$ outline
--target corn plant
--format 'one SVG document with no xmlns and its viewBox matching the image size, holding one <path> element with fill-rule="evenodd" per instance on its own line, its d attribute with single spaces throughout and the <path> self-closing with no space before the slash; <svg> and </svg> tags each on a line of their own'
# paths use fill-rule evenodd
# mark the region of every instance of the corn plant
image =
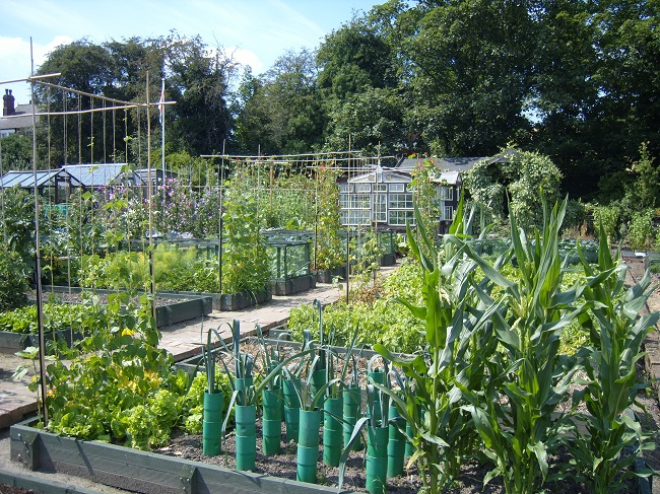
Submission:
<svg viewBox="0 0 660 494">
<path fill-rule="evenodd" d="M 450 233 L 443 237 L 442 252 L 438 254 L 432 239 L 426 232 L 417 210 L 419 237 L 424 245 L 420 246 L 408 227 L 408 236 L 411 253 L 422 264 L 424 281 L 422 288 L 424 307 L 417 307 L 404 300 L 400 300 L 417 317 L 425 322 L 426 350 L 413 358 L 399 358 L 381 344 L 374 345 L 375 350 L 403 370 L 410 385 L 402 396 L 397 392 L 381 387 L 393 401 L 400 415 L 409 426 L 408 437 L 415 449 L 408 464 L 416 463 L 427 492 L 435 493 L 459 477 L 461 466 L 475 453 L 478 437 L 473 425 L 471 414 L 464 407 L 463 392 L 480 389 L 485 378 L 484 368 L 489 363 L 485 357 L 493 353 L 496 343 L 489 320 L 499 308 L 498 304 L 479 300 L 479 291 L 474 288 L 473 276 L 477 263 L 471 260 L 464 261 L 467 233 L 472 219 L 464 219 L 461 199 Z"/>
<path fill-rule="evenodd" d="M 592 338 L 594 345 L 582 349 L 579 353 L 587 378 L 581 382 L 584 386 L 574 397 L 574 404 L 584 400 L 590 414 L 580 414 L 575 417 L 585 425 L 588 435 L 575 428 L 576 439 L 571 443 L 571 450 L 581 468 L 578 474 L 579 480 L 584 482 L 596 493 L 615 492 L 624 480 L 634 475 L 648 476 L 650 472 L 635 473 L 631 467 L 639 452 L 653 447 L 637 422 L 626 411 L 633 405 L 638 391 L 645 386 L 636 382 L 636 362 L 644 356 L 639 350 L 645 337 L 653 328 L 659 317 L 658 313 L 639 315 L 649 296 L 650 277 L 648 272 L 638 284 L 626 290 L 624 283 L 627 266 L 612 259 L 604 230 L 601 225 L 598 266 L 595 271 L 586 260 L 578 247 L 589 282 L 584 297 L 593 302 L 591 312 L 596 323 L 588 326 L 597 333 Z"/>
<path fill-rule="evenodd" d="M 479 265 L 488 279 L 502 289 L 499 295 L 503 309 L 494 312 L 493 323 L 497 339 L 503 350 L 504 359 L 489 370 L 490 378 L 482 393 L 466 392 L 465 396 L 472 403 L 464 408 L 472 414 L 475 426 L 485 445 L 484 453 L 493 461 L 495 468 L 487 474 L 484 483 L 496 476 L 501 476 L 506 493 L 534 493 L 546 479 L 549 469 L 548 457 L 560 444 L 559 430 L 567 424 L 564 417 L 555 418 L 554 413 L 558 404 L 567 398 L 568 387 L 577 368 L 565 358 L 558 355 L 561 331 L 585 311 L 587 306 L 580 296 L 583 287 L 577 286 L 570 290 L 561 291 L 562 265 L 558 249 L 559 233 L 566 208 L 566 201 L 556 205 L 550 213 L 544 199 L 544 223 L 542 232 L 535 228 L 533 238 L 528 238 L 524 231 L 518 227 L 515 215 L 511 215 L 511 235 L 512 247 L 508 255 L 514 256 L 521 274 L 520 284 L 513 283 L 467 248 L 465 253 Z"/>
</svg>

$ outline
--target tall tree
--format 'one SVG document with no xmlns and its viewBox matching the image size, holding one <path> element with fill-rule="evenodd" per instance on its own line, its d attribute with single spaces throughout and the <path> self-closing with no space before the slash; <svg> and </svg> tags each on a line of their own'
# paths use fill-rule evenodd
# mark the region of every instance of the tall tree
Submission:
<svg viewBox="0 0 660 494">
<path fill-rule="evenodd" d="M 521 106 L 530 86 L 529 62 L 534 46 L 532 24 L 526 2 L 493 0 L 455 0 L 421 3 L 416 7 L 421 15 L 414 36 L 406 41 L 406 53 L 413 65 L 411 88 L 415 96 L 415 102 L 407 118 L 408 126 L 418 132 L 433 153 L 444 155 L 486 155 L 494 153 L 527 126 Z"/>
<path fill-rule="evenodd" d="M 57 78 L 47 80 L 60 86 L 95 95 L 102 95 L 111 84 L 113 60 L 105 48 L 83 39 L 56 48 L 39 68 L 36 74 L 61 73 Z M 98 125 L 93 125 L 94 118 L 99 125 L 101 117 L 92 113 L 85 113 L 66 117 L 62 116 L 40 119 L 40 162 L 45 167 L 53 167 L 66 163 L 88 163 L 99 160 L 93 157 L 95 146 L 103 137 Z M 92 98 L 76 94 L 38 86 L 37 91 L 38 101 L 48 111 L 59 111 L 72 110 L 81 111 L 90 110 L 94 104 Z"/>
<path fill-rule="evenodd" d="M 597 48 L 594 44 L 595 28 L 591 22 L 594 12 L 589 10 L 587 4 L 570 0 L 545 0 L 534 3 L 531 11 L 537 40 L 533 61 L 533 86 L 526 102 L 527 109 L 535 125 L 532 144 L 535 148 L 553 157 L 564 173 L 564 187 L 572 195 L 577 195 L 578 190 L 585 192 L 585 184 L 593 184 L 594 191 L 600 172 L 594 165 L 593 157 L 597 152 L 595 144 L 589 135 L 588 123 L 593 119 L 598 98 L 599 86 L 593 75 L 597 69 Z"/>
<path fill-rule="evenodd" d="M 0 156 L 3 174 L 11 170 L 26 170 L 31 169 L 32 157 L 32 142 L 31 137 L 18 133 L 14 133 L 0 139 Z"/>
<path fill-rule="evenodd" d="M 347 149 L 350 142 L 352 148 L 374 153 L 379 149 L 388 154 L 400 151 L 408 146 L 404 142 L 405 130 L 402 125 L 403 115 L 403 104 L 398 87 L 397 72 L 393 63 L 393 52 L 385 37 L 378 33 L 376 27 L 367 16 L 357 17 L 326 37 L 318 51 L 317 60 L 321 68 L 319 75 L 319 85 L 328 119 L 325 141 L 328 149 Z"/>
<path fill-rule="evenodd" d="M 315 53 L 302 49 L 299 53 L 289 52 L 277 59 L 274 65 L 259 79 L 245 73 L 241 87 L 244 103 L 237 121 L 237 135 L 246 151 L 254 153 L 259 148 L 264 152 L 270 154 L 291 154 L 307 152 L 321 147 L 324 122 L 324 116 L 317 91 Z"/>
<path fill-rule="evenodd" d="M 168 94 L 176 103 L 175 117 L 172 128 L 172 137 L 177 141 L 179 146 L 192 155 L 207 154 L 221 151 L 232 126 L 232 119 L 227 100 L 230 81 L 235 74 L 236 64 L 230 57 L 225 56 L 220 47 L 209 48 L 199 36 L 188 39 L 175 33 L 167 40 L 166 67 L 169 83 Z"/>
</svg>

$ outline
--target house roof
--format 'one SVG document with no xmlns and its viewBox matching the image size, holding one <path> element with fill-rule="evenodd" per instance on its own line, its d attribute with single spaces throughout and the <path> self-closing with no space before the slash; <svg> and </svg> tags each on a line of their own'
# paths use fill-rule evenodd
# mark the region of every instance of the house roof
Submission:
<svg viewBox="0 0 660 494">
<path fill-rule="evenodd" d="M 105 164 L 69 165 L 65 165 L 61 168 L 67 172 L 67 173 L 80 182 L 82 186 L 89 187 L 96 187 L 109 185 L 118 178 L 126 164 L 122 163 L 107 163 Z"/>
<path fill-rule="evenodd" d="M 26 104 L 16 105 L 14 114 L 10 116 L 4 116 L 0 117 L 0 130 L 15 130 L 32 127 L 32 116 L 33 108 L 35 113 L 37 112 L 36 105 L 31 104 Z"/>
<path fill-rule="evenodd" d="M 399 170 L 395 168 L 386 167 L 382 167 L 379 165 L 373 165 L 373 171 L 365 173 L 352 177 L 347 181 L 350 183 L 374 183 L 377 175 L 377 178 L 378 183 L 407 183 L 411 181 L 411 175 L 405 171 Z"/>
<path fill-rule="evenodd" d="M 397 164 L 397 168 L 411 172 L 415 169 L 417 165 L 428 160 L 432 161 L 436 167 L 442 171 L 457 171 L 464 172 L 472 169 L 476 163 L 487 158 L 488 157 L 461 157 L 459 158 L 404 158 Z"/>
<path fill-rule="evenodd" d="M 448 171 L 442 171 L 439 177 L 435 177 L 431 178 L 431 181 L 437 183 L 451 185 L 460 185 L 462 182 L 460 175 L 460 170 L 450 170 Z"/>
</svg>

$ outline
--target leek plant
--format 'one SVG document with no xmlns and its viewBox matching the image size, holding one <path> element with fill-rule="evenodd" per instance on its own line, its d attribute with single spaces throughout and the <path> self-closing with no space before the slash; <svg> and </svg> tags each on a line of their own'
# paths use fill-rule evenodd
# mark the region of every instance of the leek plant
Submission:
<svg viewBox="0 0 660 494">
<path fill-rule="evenodd" d="M 310 370 L 312 377 L 312 389 L 315 393 L 325 385 L 328 381 L 328 353 L 325 347 L 326 342 L 332 342 L 334 339 L 334 331 L 326 338 L 324 334 L 323 315 L 323 308 L 321 303 L 318 299 L 314 299 L 312 306 L 317 308 L 317 311 L 319 320 L 318 324 L 319 328 L 319 346 L 316 359 L 313 360 L 314 364 Z M 322 399 L 321 404 L 325 401 Z"/>
<path fill-rule="evenodd" d="M 225 430 L 222 415 L 224 404 L 224 394 L 218 389 L 215 377 L 216 371 L 216 364 L 212 341 L 214 333 L 221 342 L 222 340 L 217 331 L 211 328 L 207 332 L 207 340 L 206 345 L 202 346 L 202 358 L 199 362 L 203 362 L 207 373 L 207 389 L 203 396 L 203 453 L 207 456 L 217 456 L 221 451 L 221 445 Z M 203 332 L 203 323 L 200 330 Z"/>
<path fill-rule="evenodd" d="M 253 366 L 253 360 L 251 356 L 240 352 L 240 324 L 239 320 L 234 320 L 232 325 L 233 347 L 231 354 L 234 361 L 234 377 L 230 382 L 232 386 L 232 393 L 228 413 L 222 428 L 225 429 L 231 411 L 235 408 L 236 446 L 236 469 L 241 470 L 254 470 L 256 454 L 256 411 L 258 399 L 275 378 L 279 378 L 284 367 L 293 361 L 312 352 L 310 351 L 303 351 L 284 360 L 271 369 L 265 368 L 263 371 L 265 375 L 258 385 L 254 385 Z M 222 360 L 225 370 L 230 373 L 226 363 Z"/>
<path fill-rule="evenodd" d="M 262 431 L 263 435 L 262 448 L 264 455 L 271 455 L 279 453 L 280 447 L 281 424 L 283 417 L 283 394 L 281 373 L 275 376 L 269 382 L 266 389 L 262 390 Z M 260 325 L 256 324 L 257 337 L 261 347 L 262 368 L 266 372 L 275 368 L 280 363 L 279 342 L 279 337 L 277 345 L 273 348 L 269 348 L 263 335 Z"/>
<path fill-rule="evenodd" d="M 295 365 L 291 364 L 287 370 L 283 374 L 283 379 L 282 383 L 283 387 L 284 409 L 283 409 L 286 428 L 287 441 L 297 441 L 299 436 L 299 420 L 301 403 L 296 390 L 300 385 L 302 373 L 305 367 L 305 360 L 301 359 Z M 310 330 L 304 330 L 302 350 L 313 352 L 312 336 Z"/>
<path fill-rule="evenodd" d="M 389 425 L 388 413 L 390 401 L 388 390 L 389 379 L 384 380 L 382 384 L 378 384 L 370 377 L 371 384 L 367 384 L 367 416 L 359 419 L 354 426 L 351 436 L 339 460 L 338 488 L 341 490 L 349 454 L 358 441 L 363 428 L 367 429 L 366 480 L 366 489 L 372 494 L 385 494 L 387 484 Z M 388 375 L 388 365 L 386 360 L 384 366 L 384 374 Z"/>
<path fill-rule="evenodd" d="M 284 374 L 293 386 L 300 404 L 299 419 L 299 432 L 297 454 L 297 480 L 310 483 L 316 483 L 317 477 L 317 460 L 319 452 L 319 436 L 323 411 L 319 406 L 328 388 L 338 383 L 340 379 L 334 379 L 321 385 L 318 389 L 313 389 L 314 369 L 318 369 L 317 364 L 319 357 L 317 354 L 311 361 L 307 360 L 305 381 L 297 380 L 288 368 L 284 367 Z M 313 353 L 313 349 L 307 352 Z"/>
</svg>

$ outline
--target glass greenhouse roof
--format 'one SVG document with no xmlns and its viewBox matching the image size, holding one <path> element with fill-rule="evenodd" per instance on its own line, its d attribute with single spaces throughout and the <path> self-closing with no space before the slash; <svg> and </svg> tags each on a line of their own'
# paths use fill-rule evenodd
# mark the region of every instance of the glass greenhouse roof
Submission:
<svg viewBox="0 0 660 494">
<path fill-rule="evenodd" d="M 35 173 L 32 171 L 11 171 L 2 177 L 1 181 L 1 185 L 3 188 L 17 186 L 21 188 L 33 188 L 35 185 Z M 55 182 L 53 179 L 63 172 L 60 170 L 43 170 L 36 172 L 36 186 L 41 187 L 49 184 L 53 186 Z"/>
</svg>

